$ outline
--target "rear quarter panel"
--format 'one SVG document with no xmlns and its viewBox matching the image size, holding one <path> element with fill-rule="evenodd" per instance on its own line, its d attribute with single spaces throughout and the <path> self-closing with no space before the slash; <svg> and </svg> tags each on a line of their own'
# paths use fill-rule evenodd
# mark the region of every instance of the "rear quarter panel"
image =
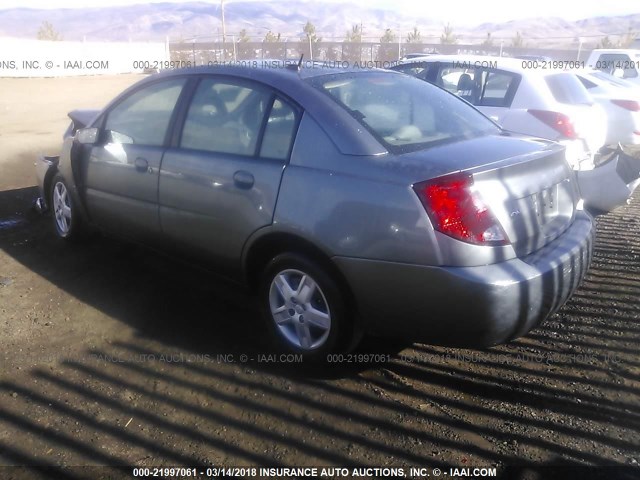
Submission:
<svg viewBox="0 0 640 480">
<path fill-rule="evenodd" d="M 342 155 L 321 128 L 310 116 L 305 114 L 301 122 L 289 165 L 284 172 L 274 218 L 274 229 L 293 233 L 313 242 L 331 256 L 343 256 L 432 265 L 441 263 L 441 257 L 430 221 L 410 183 L 400 178 L 386 177 L 376 167 L 376 157 Z"/>
</svg>

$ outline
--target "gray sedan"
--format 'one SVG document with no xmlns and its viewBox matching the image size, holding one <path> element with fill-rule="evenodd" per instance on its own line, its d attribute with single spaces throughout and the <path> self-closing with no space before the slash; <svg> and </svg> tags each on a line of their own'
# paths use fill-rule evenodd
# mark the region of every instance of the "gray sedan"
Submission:
<svg viewBox="0 0 640 480">
<path fill-rule="evenodd" d="M 575 179 L 564 158 L 564 148 L 553 142 L 507 133 L 459 98 L 435 86 L 395 72 L 309 68 L 247 68 L 229 66 L 172 71 L 148 77 L 121 94 L 102 111 L 74 111 L 60 157 L 41 157 L 37 164 L 41 210 L 51 209 L 56 235 L 70 241 L 82 238 L 87 228 L 96 228 L 177 253 L 253 289 L 275 340 L 283 349 L 318 358 L 353 347 L 363 332 L 434 343 L 485 346 L 508 341 L 527 332 L 563 304 L 582 280 L 591 260 L 594 231 L 593 219 L 582 210 Z"/>
</svg>

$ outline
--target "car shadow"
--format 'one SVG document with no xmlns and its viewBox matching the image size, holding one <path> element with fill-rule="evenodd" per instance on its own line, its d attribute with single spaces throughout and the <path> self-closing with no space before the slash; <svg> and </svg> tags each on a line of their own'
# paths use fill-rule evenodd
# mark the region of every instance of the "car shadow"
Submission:
<svg viewBox="0 0 640 480">
<path fill-rule="evenodd" d="M 69 465 L 218 466 L 270 465 L 399 466 L 521 465 L 533 468 L 542 461 L 573 465 L 629 465 L 639 446 L 640 416 L 637 354 L 640 307 L 627 301 L 640 287 L 637 253 L 616 250 L 637 243 L 638 224 L 620 223 L 639 210 L 637 205 L 598 221 L 603 238 L 597 246 L 593 269 L 582 291 L 544 325 L 525 338 L 493 349 L 475 350 L 404 344 L 384 339 L 368 339 L 352 361 L 345 360 L 322 368 L 274 353 L 251 296 L 203 271 L 129 243 L 98 235 L 82 245 L 68 245 L 53 238 L 48 218 L 32 214 L 29 205 L 37 192 L 30 188 L 0 192 L 0 254 L 37 275 L 36 288 L 56 288 L 79 304 L 85 317 L 71 317 L 64 328 L 70 339 L 51 337 L 52 345 L 76 342 L 74 328 L 88 329 L 87 341 L 50 359 L 27 362 L 0 381 L 0 432 L 0 464 L 31 466 L 24 476 L 52 471 L 63 478 L 83 478 L 88 472 L 65 468 Z M 6 298 L 20 282 L 0 268 L 1 298 Z M 611 265 L 624 265 L 625 280 L 611 279 Z M 96 472 L 94 477 L 131 475 L 128 469 Z M 615 317 L 605 318 L 614 301 Z M 33 347 L 47 350 L 47 343 Z"/>
</svg>

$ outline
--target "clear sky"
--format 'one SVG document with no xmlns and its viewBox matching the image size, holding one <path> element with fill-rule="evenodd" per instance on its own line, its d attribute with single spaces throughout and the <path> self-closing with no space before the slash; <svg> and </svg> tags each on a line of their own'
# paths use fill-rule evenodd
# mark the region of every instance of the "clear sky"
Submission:
<svg viewBox="0 0 640 480">
<path fill-rule="evenodd" d="M 640 13 L 640 0 L 583 0 L 579 2 L 575 0 L 537 0 L 529 1 L 507 0 L 455 0 L 451 1 L 399 0 L 346 0 L 346 2 L 360 6 L 365 9 L 374 7 L 392 9 L 401 9 L 408 13 L 419 13 L 457 24 L 476 24 L 484 22 L 501 22 L 523 18 L 552 16 L 573 20 L 596 16 L 610 16 Z M 20 7 L 53 9 L 62 8 L 86 8 L 88 3 L 93 7 L 121 5 L 129 5 L 137 3 L 150 3 L 137 0 L 65 0 L 0 0 L 0 9 Z M 155 2 L 179 3 L 192 0 L 150 0 Z M 232 8 L 233 3 L 246 0 L 225 0 L 225 6 Z M 220 0 L 205 0 L 205 3 L 219 4 Z M 322 0 L 334 3 L 343 3 L 345 0 Z M 263 1 L 278 1 L 276 0 L 259 0 Z"/>
</svg>

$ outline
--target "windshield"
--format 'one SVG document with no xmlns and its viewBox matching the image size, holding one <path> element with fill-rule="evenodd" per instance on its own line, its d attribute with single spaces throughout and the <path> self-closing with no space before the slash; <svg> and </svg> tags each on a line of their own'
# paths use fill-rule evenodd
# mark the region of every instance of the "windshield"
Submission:
<svg viewBox="0 0 640 480">
<path fill-rule="evenodd" d="M 378 138 L 390 151 L 403 152 L 421 149 L 435 143 L 447 142 L 500 132 L 499 127 L 469 105 L 455 96 L 433 85 L 409 76 L 387 72 L 371 72 L 347 73 L 311 78 L 310 83 L 332 97 L 335 101 L 346 109 L 364 126 Z"/>
</svg>

